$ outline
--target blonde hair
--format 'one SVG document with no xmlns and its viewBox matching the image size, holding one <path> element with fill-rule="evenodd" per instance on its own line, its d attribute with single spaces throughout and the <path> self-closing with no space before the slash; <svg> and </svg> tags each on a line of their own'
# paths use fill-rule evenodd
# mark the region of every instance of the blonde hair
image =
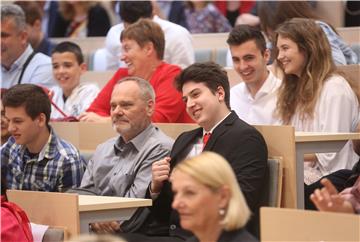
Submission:
<svg viewBox="0 0 360 242">
<path fill-rule="evenodd" d="M 314 20 L 302 18 L 293 18 L 280 25 L 275 32 L 276 36 L 276 43 L 279 36 L 290 39 L 296 43 L 299 49 L 305 55 L 305 66 L 299 78 L 293 74 L 285 74 L 279 90 L 276 113 L 282 119 L 285 124 L 289 124 L 295 113 L 299 113 L 301 120 L 313 119 L 314 109 L 321 92 L 323 85 L 328 78 L 335 73 L 339 74 L 333 61 L 330 45 L 326 36 L 320 26 L 318 26 Z M 282 67 L 280 62 L 276 60 L 279 66 Z M 276 57 L 278 53 L 278 49 L 276 47 Z"/>
<path fill-rule="evenodd" d="M 228 162 L 221 156 L 213 152 L 204 152 L 199 155 L 185 160 L 179 163 L 174 169 L 174 171 L 180 171 L 190 176 L 198 182 L 203 185 L 214 191 L 218 191 L 221 187 L 226 186 L 230 188 L 230 198 L 227 206 L 225 209 L 225 215 L 221 222 L 224 227 L 224 230 L 229 231 L 235 230 L 244 227 L 249 219 L 251 213 L 239 186 L 234 173 Z"/>
</svg>

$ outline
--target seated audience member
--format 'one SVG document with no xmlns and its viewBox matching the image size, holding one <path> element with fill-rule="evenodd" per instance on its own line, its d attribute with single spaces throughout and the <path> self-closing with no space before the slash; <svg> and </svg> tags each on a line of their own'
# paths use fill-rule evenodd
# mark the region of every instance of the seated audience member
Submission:
<svg viewBox="0 0 360 242">
<path fill-rule="evenodd" d="M 112 27 L 107 34 L 105 45 L 107 51 L 106 56 L 107 63 L 106 64 L 108 70 L 116 70 L 121 66 L 125 66 L 126 63 L 120 61 L 120 56 L 122 56 L 124 49 L 121 42 L 119 42 L 120 36 L 122 32 L 126 27 L 142 18 L 151 19 L 156 23 L 159 24 L 165 35 L 165 46 L 163 59 L 170 64 L 178 65 L 183 68 L 188 66 L 194 62 L 194 51 L 192 43 L 192 38 L 189 32 L 181 26 L 162 19 L 157 16 L 153 16 L 153 9 L 151 1 L 120 1 L 120 16 L 123 22 Z"/>
<path fill-rule="evenodd" d="M 310 198 L 314 203 L 319 211 L 325 211 L 334 212 L 351 213 L 355 213 L 360 214 L 360 177 L 359 175 L 355 183 L 352 187 L 347 188 L 340 193 L 336 189 L 332 183 L 326 178 L 322 179 L 321 182 L 324 186 L 322 189 L 316 189 Z"/>
<path fill-rule="evenodd" d="M 277 104 L 277 113 L 284 124 L 288 124 L 294 126 L 296 131 L 319 132 L 351 132 L 355 131 L 358 119 L 359 105 L 357 97 L 349 84 L 342 75 L 338 72 L 331 56 L 331 52 L 330 45 L 324 33 L 314 20 L 308 19 L 295 18 L 284 23 L 276 30 L 277 62 L 284 72 L 284 78 L 280 87 Z M 354 165 L 358 158 L 354 152 L 349 141 L 340 152 L 336 153 L 309 155 L 305 156 L 305 183 L 309 184 L 313 183 L 323 176 L 341 169 L 350 169 Z"/>
<path fill-rule="evenodd" d="M 14 4 L 1 5 L 1 88 L 9 88 L 17 84 L 24 83 L 31 83 L 41 85 L 47 87 L 51 87 L 54 83 L 52 78 L 51 61 L 49 57 L 41 53 L 35 53 L 28 42 L 29 34 L 26 30 L 25 14 L 19 6 Z"/>
<path fill-rule="evenodd" d="M 319 197 L 325 195 L 329 192 L 332 194 L 336 194 L 340 190 L 340 197 L 352 190 L 347 188 L 357 185 L 354 185 L 360 174 L 360 159 L 354 166 L 352 170 L 348 169 L 342 169 L 335 172 L 329 174 L 324 177 L 311 185 L 305 186 L 305 191 L 304 195 L 305 201 L 305 209 L 316 210 L 317 207 L 320 210 L 325 209 L 322 204 L 324 203 L 322 201 L 320 204 Z M 353 140 L 353 147 L 355 152 L 360 156 L 360 140 Z M 356 132 L 360 132 L 360 113 L 359 116 L 359 120 Z M 358 194 L 360 194 L 360 185 L 357 181 L 358 190 Z M 355 195 L 358 199 L 360 204 L 360 195 Z M 315 202 L 311 195 L 313 192 L 314 193 Z M 325 187 L 324 191 L 320 188 L 324 185 Z M 318 192 L 314 192 L 316 189 Z M 354 189 L 353 192 L 357 192 Z"/>
<path fill-rule="evenodd" d="M 110 19 L 105 9 L 101 5 L 100 3 L 88 1 L 59 1 L 59 6 L 58 8 L 62 18 L 57 18 L 55 23 L 55 27 L 52 33 L 52 37 L 68 37 L 75 38 L 84 37 L 101 36 L 105 36 L 111 26 Z"/>
<path fill-rule="evenodd" d="M 213 4 L 206 1 L 198 1 L 187 1 L 186 3 L 185 14 L 187 23 L 187 27 L 191 33 L 215 33 L 228 32 L 231 30 L 231 26 L 227 19 L 220 12 Z"/>
<path fill-rule="evenodd" d="M 10 136 L 11 136 L 9 131 L 8 128 L 8 124 L 9 126 L 8 120 L 5 115 L 5 111 L 3 106 L 2 101 L 3 96 L 6 91 L 6 89 L 1 89 L 1 98 L 0 102 L 1 112 L 1 146 L 6 143 Z"/>
<path fill-rule="evenodd" d="M 115 130 L 119 133 L 119 137 L 112 138 L 98 146 L 94 154 L 88 163 L 79 189 L 75 189 L 80 193 L 89 192 L 96 195 L 125 197 L 144 198 L 149 184 L 151 181 L 151 166 L 154 161 L 161 159 L 169 155 L 173 141 L 160 130 L 151 124 L 151 117 L 155 107 L 155 93 L 148 81 L 135 77 L 126 77 L 118 82 L 115 86 L 112 94 L 110 103 L 112 124 Z M 129 220 L 120 229 L 118 221 L 106 223 L 96 223 L 92 225 L 92 229 L 97 232 L 103 232 L 111 230 L 112 228 L 124 231 L 130 229 Z"/>
<path fill-rule="evenodd" d="M 96 97 L 99 92 L 99 88 L 93 84 L 80 83 L 80 77 L 87 69 L 81 49 L 77 44 L 70 42 L 62 42 L 57 45 L 53 51 L 51 56 L 52 60 L 54 78 L 57 82 L 59 86 L 52 88 L 53 95 L 52 100 L 67 116 L 72 116 L 77 117 L 87 109 Z M 64 115 L 52 106 L 51 119 L 64 118 Z"/>
<path fill-rule="evenodd" d="M 279 1 L 273 2 L 265 1 L 257 3 L 259 4 L 258 12 L 260 19 L 260 24 L 262 29 L 266 34 L 271 41 L 272 41 L 274 32 L 278 26 L 287 20 L 294 18 L 302 18 L 313 19 L 326 35 L 327 39 L 330 43 L 333 61 L 334 61 L 336 65 L 341 65 L 354 64 L 358 63 L 357 55 L 342 39 L 336 32 L 334 28 L 326 23 L 319 20 L 319 18 L 316 14 L 308 1 Z"/>
<path fill-rule="evenodd" d="M 170 178 L 174 195 L 172 206 L 179 213 L 180 223 L 183 228 L 192 232 L 196 236 L 186 241 L 197 242 L 207 242 L 211 241 L 224 242 L 248 242 L 259 241 L 244 229 L 245 226 L 250 217 L 250 210 L 247 205 L 244 197 L 237 182 L 234 172 L 228 162 L 224 158 L 217 154 L 212 152 L 205 152 L 199 155 L 181 162 L 173 169 Z"/>
<path fill-rule="evenodd" d="M 254 125 L 259 124 L 275 124 L 279 123 L 278 119 L 275 117 L 274 113 L 276 106 L 277 92 L 281 82 L 267 67 L 270 56 L 270 52 L 266 47 L 266 41 L 260 30 L 248 25 L 237 25 L 230 33 L 227 42 L 229 45 L 235 70 L 240 76 L 243 81 L 230 89 L 230 106 L 237 114 L 244 121 Z"/>
<path fill-rule="evenodd" d="M 184 14 L 185 5 L 184 1 L 171 1 L 161 0 L 151 1 L 153 8 L 153 14 L 156 15 L 162 19 L 164 19 L 176 24 L 183 26 L 185 28 L 187 28 L 185 13 Z"/>
<path fill-rule="evenodd" d="M 230 112 L 229 93 L 229 84 L 226 71 L 214 63 L 195 63 L 182 71 L 176 80 L 177 89 L 182 91 L 183 99 L 187 106 L 187 111 L 200 127 L 194 130 L 182 133 L 176 140 L 172 148 L 170 156 L 153 163 L 152 168 L 152 180 L 146 196 L 153 199 L 153 206 L 149 208 L 151 213 L 147 220 L 136 233 L 122 235 L 129 241 L 183 241 L 191 235 L 180 226 L 178 214 L 171 207 L 173 196 L 169 179 L 173 167 L 186 158 L 197 155 L 203 151 L 212 151 L 220 154 L 228 161 L 234 172 L 237 180 L 252 211 L 256 213 L 259 207 L 260 197 L 264 183 L 264 178 L 267 167 L 267 148 L 264 139 L 256 129 L 239 119 L 235 112 Z"/>
<path fill-rule="evenodd" d="M 110 98 L 114 85 L 121 79 L 128 76 L 136 76 L 144 79 L 150 82 L 154 89 L 156 94 L 155 109 L 152 119 L 153 122 L 180 123 L 193 122 L 185 111 L 185 105 L 181 98 L 181 94 L 174 87 L 174 77 L 179 74 L 180 70 L 178 66 L 168 64 L 162 61 L 164 53 L 164 49 L 165 43 L 164 34 L 159 25 L 148 19 L 140 19 L 139 21 L 131 25 L 122 31 L 120 39 L 124 50 L 121 59 L 127 64 L 128 68 L 119 68 L 112 78 L 101 91 L 87 111 L 79 117 L 81 121 L 103 121 L 110 120 Z"/>
<path fill-rule="evenodd" d="M 14 3 L 20 6 L 23 10 L 25 14 L 26 20 L 27 31 L 29 35 L 29 42 L 34 50 L 35 52 L 39 52 L 44 54 L 50 56 L 52 50 L 56 45 L 50 41 L 45 35 L 42 31 L 42 11 L 41 7 L 38 3 L 29 1 L 16 1 Z"/>
<path fill-rule="evenodd" d="M 17 242 L 15 241 L 24 242 L 32 242 L 34 241 L 32 233 L 31 228 L 30 222 L 25 212 L 20 207 L 13 203 L 8 201 L 6 194 L 7 187 L 6 178 L 7 170 L 6 166 L 2 166 L 1 169 L 1 241 L 6 242 Z"/>
<path fill-rule="evenodd" d="M 252 26 L 255 26 L 259 24 L 259 20 L 257 16 L 253 15 L 254 11 L 256 7 L 256 1 L 243 1 L 239 0 L 233 1 L 227 1 L 217 0 L 213 2 L 215 5 L 223 15 L 227 18 L 231 25 L 233 27 L 239 24 L 248 24 Z"/>
<path fill-rule="evenodd" d="M 29 190 L 55 192 L 63 192 L 70 188 L 79 186 L 84 170 L 83 161 L 78 152 L 74 146 L 58 137 L 48 123 L 50 118 L 51 106 L 49 98 L 42 88 L 32 84 L 20 84 L 8 89 L 3 98 L 3 103 L 5 110 L 5 114 L 9 121 L 9 129 L 11 136 L 6 144 L 1 148 L 1 162 L 8 167 L 7 184 L 9 189 Z"/>
</svg>

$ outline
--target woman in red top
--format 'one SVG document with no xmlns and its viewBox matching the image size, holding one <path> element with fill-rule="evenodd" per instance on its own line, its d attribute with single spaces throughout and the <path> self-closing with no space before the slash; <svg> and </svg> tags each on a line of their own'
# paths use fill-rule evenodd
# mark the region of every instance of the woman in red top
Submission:
<svg viewBox="0 0 360 242">
<path fill-rule="evenodd" d="M 177 123 L 186 123 L 193 122 L 186 112 L 184 103 L 182 100 L 182 95 L 175 88 L 173 83 L 175 77 L 180 73 L 181 69 L 177 66 L 168 64 L 162 61 L 164 53 L 165 43 L 164 35 L 159 25 L 148 19 L 142 19 L 137 22 L 127 27 L 121 34 L 121 40 L 123 48 L 123 54 L 120 59 L 127 64 L 128 68 L 120 68 L 101 91 L 85 113 L 78 118 L 82 121 L 93 121 L 98 122 L 110 120 L 110 97 L 115 84 L 124 77 L 131 76 L 136 76 L 149 81 L 155 90 L 156 98 L 155 112 L 152 117 L 152 122 Z"/>
</svg>

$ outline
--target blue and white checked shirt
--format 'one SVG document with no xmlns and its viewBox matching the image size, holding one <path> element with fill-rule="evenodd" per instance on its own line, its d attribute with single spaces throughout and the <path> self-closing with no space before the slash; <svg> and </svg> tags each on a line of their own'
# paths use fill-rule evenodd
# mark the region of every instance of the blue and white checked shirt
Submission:
<svg viewBox="0 0 360 242">
<path fill-rule="evenodd" d="M 85 163 L 78 151 L 73 145 L 57 137 L 53 130 L 51 130 L 48 141 L 39 154 L 33 155 L 29 153 L 25 146 L 16 144 L 14 138 L 10 137 L 7 143 L 2 146 L 1 155 L 2 166 L 6 165 L 8 166 L 7 177 L 7 183 L 8 189 L 29 190 L 38 191 L 59 192 L 63 192 L 70 188 L 74 188 L 80 185 L 85 167 Z"/>
</svg>

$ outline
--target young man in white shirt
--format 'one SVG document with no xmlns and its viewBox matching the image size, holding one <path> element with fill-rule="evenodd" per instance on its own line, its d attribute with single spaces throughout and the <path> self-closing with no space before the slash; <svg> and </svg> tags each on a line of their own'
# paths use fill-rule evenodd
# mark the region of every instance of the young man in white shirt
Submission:
<svg viewBox="0 0 360 242">
<path fill-rule="evenodd" d="M 230 33 L 227 42 L 230 48 L 234 68 L 241 78 L 242 82 L 231 88 L 230 95 L 230 103 L 231 109 L 235 111 L 241 119 L 253 125 L 258 124 L 279 124 L 274 114 L 277 98 L 277 90 L 282 82 L 267 68 L 267 64 L 270 58 L 270 52 L 266 47 L 265 39 L 261 32 L 255 28 L 247 25 L 237 25 Z"/>
</svg>

